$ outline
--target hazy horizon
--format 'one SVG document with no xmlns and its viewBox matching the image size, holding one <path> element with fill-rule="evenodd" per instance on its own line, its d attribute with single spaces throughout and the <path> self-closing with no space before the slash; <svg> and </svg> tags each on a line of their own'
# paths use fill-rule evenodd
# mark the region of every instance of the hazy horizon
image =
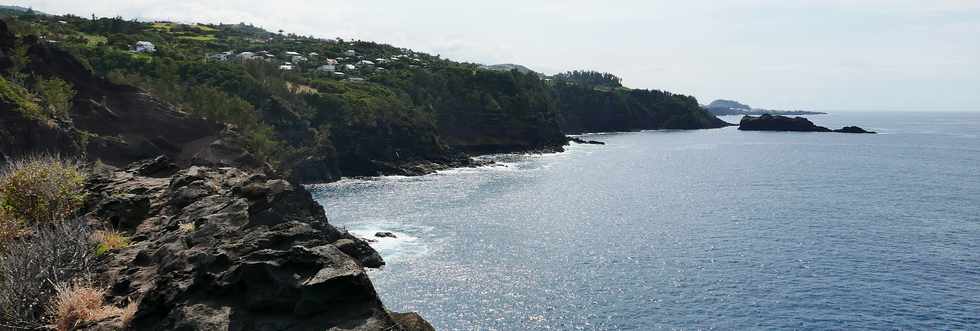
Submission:
<svg viewBox="0 0 980 331">
<path fill-rule="evenodd" d="M 941 0 L 937 1 L 812 1 L 739 0 L 721 4 L 694 0 L 679 5 L 662 1 L 629 1 L 610 6 L 581 1 L 462 3 L 452 1 L 351 3 L 342 1 L 212 2 L 197 0 L 177 2 L 153 0 L 129 1 L 112 0 L 76 2 L 41 0 L 10 3 L 53 14 L 89 15 L 202 23 L 251 23 L 274 32 L 278 30 L 317 37 L 374 41 L 439 55 L 452 60 L 489 64 L 516 63 L 547 74 L 576 69 L 611 72 L 623 78 L 625 85 L 636 88 L 658 89 L 695 96 L 704 104 L 716 99 L 733 99 L 759 108 L 834 111 L 980 111 L 980 40 L 980 1 Z"/>
</svg>

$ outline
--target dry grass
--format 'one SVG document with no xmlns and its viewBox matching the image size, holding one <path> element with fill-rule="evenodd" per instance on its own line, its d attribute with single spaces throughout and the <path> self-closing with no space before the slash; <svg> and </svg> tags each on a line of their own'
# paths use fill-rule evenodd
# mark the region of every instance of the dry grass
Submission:
<svg viewBox="0 0 980 331">
<path fill-rule="evenodd" d="M 315 88 L 311 86 L 307 85 L 289 82 L 286 82 L 287 88 L 291 93 L 298 94 L 319 94 L 319 91 Z"/>
<path fill-rule="evenodd" d="M 127 306 L 121 309 L 120 316 L 123 326 L 126 327 L 130 325 L 138 309 L 138 302 L 132 301 L 127 304 Z"/>
<path fill-rule="evenodd" d="M 92 240 L 97 244 L 96 253 L 98 256 L 110 251 L 127 247 L 130 243 L 129 238 L 120 232 L 113 230 L 99 230 L 92 234 Z"/>
<path fill-rule="evenodd" d="M 64 331 L 73 330 L 80 322 L 96 321 L 115 316 L 123 316 L 124 309 L 103 304 L 104 291 L 86 285 L 67 285 L 63 284 L 56 286 L 56 292 L 48 307 L 48 311 L 52 322 L 50 327 L 58 331 Z"/>
<path fill-rule="evenodd" d="M 91 242 L 92 231 L 80 219 L 76 221 L 36 224 L 28 228 L 27 234 L 15 239 L 0 254 L 0 324 L 17 326 L 32 329 L 43 326 L 44 309 L 55 293 L 54 285 L 66 283 L 79 276 L 87 274 L 97 262 L 94 246 Z"/>
<path fill-rule="evenodd" d="M 192 232 L 196 230 L 196 226 L 195 223 L 189 222 L 187 223 L 182 223 L 178 225 L 179 229 L 182 233 L 188 233 Z"/>
</svg>

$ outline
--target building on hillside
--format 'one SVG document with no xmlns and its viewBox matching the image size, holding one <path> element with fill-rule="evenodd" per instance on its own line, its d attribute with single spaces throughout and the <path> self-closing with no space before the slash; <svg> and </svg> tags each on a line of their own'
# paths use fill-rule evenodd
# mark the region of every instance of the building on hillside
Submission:
<svg viewBox="0 0 980 331">
<path fill-rule="evenodd" d="M 288 51 L 284 53 L 287 57 L 296 56 L 302 55 L 300 53 L 293 51 Z"/>
<path fill-rule="evenodd" d="M 242 52 L 236 55 L 237 58 L 242 61 L 253 60 L 259 57 L 256 53 L 245 51 L 247 52 Z"/>
<path fill-rule="evenodd" d="M 348 81 L 353 82 L 363 82 L 367 81 L 363 78 L 357 77 L 352 77 L 348 79 Z"/>
<path fill-rule="evenodd" d="M 148 41 L 138 41 L 135 45 L 133 50 L 136 52 L 141 53 L 152 53 L 156 51 L 155 46 L 154 44 Z"/>
<path fill-rule="evenodd" d="M 291 61 L 295 63 L 304 62 L 308 61 L 308 58 L 304 56 L 299 55 L 295 55 L 291 57 Z"/>
<path fill-rule="evenodd" d="M 216 53 L 207 55 L 207 59 L 209 60 L 216 61 L 226 61 L 234 55 L 234 51 L 225 51 L 227 52 Z"/>
<path fill-rule="evenodd" d="M 285 71 L 292 71 L 294 68 L 294 66 L 290 64 L 284 64 L 279 66 L 279 69 Z"/>
<path fill-rule="evenodd" d="M 336 70 L 336 66 L 334 65 L 326 64 L 318 67 L 317 70 L 323 72 L 335 72 Z"/>
<path fill-rule="evenodd" d="M 370 67 L 374 66 L 375 64 L 374 62 L 367 60 L 362 60 L 357 63 L 357 64 L 361 66 Z"/>
<path fill-rule="evenodd" d="M 338 60 L 334 59 L 329 59 L 329 58 L 325 60 L 325 64 L 330 65 L 335 65 L 339 64 Z"/>
<path fill-rule="evenodd" d="M 357 54 L 358 53 L 354 50 L 348 50 L 343 53 L 347 56 L 356 56 Z"/>
<path fill-rule="evenodd" d="M 311 52 L 307 54 L 310 57 L 316 57 L 320 55 L 316 52 Z"/>
<path fill-rule="evenodd" d="M 354 65 L 350 64 L 347 64 L 343 67 L 345 71 L 353 71 L 357 69 L 358 68 Z"/>
<path fill-rule="evenodd" d="M 346 76 L 346 74 L 342 72 L 334 72 L 334 75 L 338 77 L 342 77 Z"/>
</svg>

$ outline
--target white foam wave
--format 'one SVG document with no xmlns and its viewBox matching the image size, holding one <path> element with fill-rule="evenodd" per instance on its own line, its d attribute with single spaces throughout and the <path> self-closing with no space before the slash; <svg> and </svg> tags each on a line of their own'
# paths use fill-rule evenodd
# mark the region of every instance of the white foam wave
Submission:
<svg viewBox="0 0 980 331">
<path fill-rule="evenodd" d="M 433 228 L 416 226 L 390 221 L 377 221 L 367 220 L 354 224 L 346 225 L 347 230 L 352 234 L 358 237 L 370 240 L 369 244 L 388 262 L 399 262 L 416 258 L 427 255 L 430 251 L 429 243 L 421 238 Z M 374 236 L 379 232 L 391 232 L 396 238 Z"/>
</svg>

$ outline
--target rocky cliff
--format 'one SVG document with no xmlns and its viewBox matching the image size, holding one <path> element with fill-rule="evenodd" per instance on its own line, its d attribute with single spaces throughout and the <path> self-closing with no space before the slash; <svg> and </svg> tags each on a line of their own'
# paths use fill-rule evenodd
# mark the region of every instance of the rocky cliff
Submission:
<svg viewBox="0 0 980 331">
<path fill-rule="evenodd" d="M 379 267 L 384 262 L 365 242 L 329 225 L 322 209 L 305 189 L 284 180 L 233 168 L 193 167 L 183 170 L 161 157 L 155 160 L 139 163 L 125 170 L 101 172 L 89 180 L 86 220 L 96 223 L 107 222 L 132 238 L 130 246 L 105 255 L 95 277 L 100 283 L 109 284 L 108 302 L 122 305 L 135 301 L 137 309 L 128 328 L 139 330 L 432 330 L 431 326 L 415 314 L 394 314 L 385 309 L 365 271 L 365 267 Z M 111 330 L 121 328 L 122 322 L 118 318 L 95 322 L 82 328 L 91 330 Z"/>
<path fill-rule="evenodd" d="M 697 129 L 718 128 L 730 125 L 701 108 L 695 98 L 662 91 L 634 89 L 621 89 L 607 90 L 573 84 L 557 84 L 554 89 L 559 101 L 561 130 L 568 133 L 626 131 L 652 129 Z"/>
<path fill-rule="evenodd" d="M 109 165 L 90 177 L 86 187 L 85 220 L 97 228 L 106 227 L 122 231 L 131 241 L 130 246 L 102 255 L 92 279 L 110 289 L 105 300 L 118 306 L 134 303 L 135 313 L 127 328 L 139 330 L 432 330 L 431 326 L 415 313 L 396 314 L 385 309 L 364 269 L 382 267 L 384 261 L 367 243 L 329 225 L 323 210 L 303 187 L 279 177 L 273 169 L 256 159 L 240 143 L 235 128 L 192 116 L 140 89 L 112 83 L 93 74 L 74 56 L 33 37 L 16 37 L 0 22 L 0 119 L 0 163 L 35 153 L 53 153 L 82 157 Z M 41 107 L 44 101 L 26 89 L 47 78 L 67 81 L 74 89 L 71 109 L 62 115 Z M 119 316 L 78 326 L 88 330 L 115 330 L 125 327 Z M 161 156 L 127 166 L 130 162 Z M 26 55 L 27 62 L 13 57 Z"/>
<path fill-rule="evenodd" d="M 739 130 L 754 131 L 786 131 L 809 132 L 829 132 L 852 133 L 876 133 L 872 131 L 867 131 L 859 127 L 851 126 L 836 130 L 832 130 L 822 126 L 818 126 L 807 119 L 802 117 L 791 117 L 765 114 L 757 117 L 749 116 L 744 116 L 741 120 L 739 126 Z"/>
</svg>

